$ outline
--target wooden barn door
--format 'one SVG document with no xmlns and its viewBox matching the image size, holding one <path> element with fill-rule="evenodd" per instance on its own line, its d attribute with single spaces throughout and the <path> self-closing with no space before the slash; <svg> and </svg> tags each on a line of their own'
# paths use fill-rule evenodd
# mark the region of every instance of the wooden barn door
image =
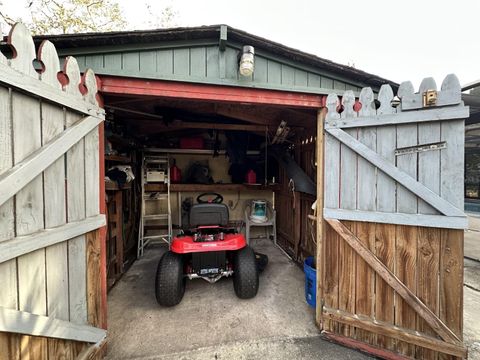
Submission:
<svg viewBox="0 0 480 360">
<path fill-rule="evenodd" d="M 448 75 L 438 92 L 433 78 L 424 79 L 417 94 L 410 82 L 401 83 L 396 99 L 390 86 L 382 85 L 376 101 L 370 88 L 363 88 L 357 101 L 351 91 L 344 92 L 340 103 L 336 94 L 327 97 L 327 111 L 318 126 L 324 125 L 324 152 L 323 220 L 319 222 L 317 319 L 328 336 L 347 345 L 359 347 L 382 357 L 393 358 L 398 355 L 426 359 L 467 356 L 462 341 L 463 295 L 463 230 L 467 223 L 463 211 L 464 119 L 469 116 L 469 110 L 462 103 L 460 85 L 455 75 Z"/>
<path fill-rule="evenodd" d="M 74 359 L 80 355 L 93 356 L 105 339 L 105 314 L 101 260 L 104 253 L 99 229 L 105 224 L 104 215 L 100 214 L 100 160 L 99 131 L 105 115 L 96 102 L 97 89 L 95 75 L 89 70 L 81 77 L 76 60 L 71 57 L 64 60 L 62 70 L 55 47 L 46 40 L 39 46 L 37 55 L 31 35 L 22 24 L 16 24 L 10 31 L 8 43 L 13 49 L 14 57 L 8 60 L 0 53 L 0 303 L 0 359 Z M 32 64 L 35 59 L 42 65 L 36 70 Z"/>
</svg>

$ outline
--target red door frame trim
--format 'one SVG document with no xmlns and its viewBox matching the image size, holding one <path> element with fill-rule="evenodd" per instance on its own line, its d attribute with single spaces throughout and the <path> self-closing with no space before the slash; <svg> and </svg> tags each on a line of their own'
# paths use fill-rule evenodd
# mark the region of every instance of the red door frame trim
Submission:
<svg viewBox="0 0 480 360">
<path fill-rule="evenodd" d="M 153 96 L 191 100 L 210 101 L 230 103 L 246 103 L 260 105 L 306 108 L 313 108 L 317 109 L 326 106 L 326 95 L 282 91 L 230 86 L 198 84 L 195 83 L 140 79 L 125 77 L 97 75 L 97 87 L 102 94 L 116 94 L 144 96 Z M 107 329 L 107 295 L 106 272 L 106 226 L 100 229 L 101 253 L 101 292 L 102 315 L 101 324 L 103 329 Z M 100 189 L 100 214 L 106 214 L 106 205 L 104 177 L 105 173 L 104 150 L 104 125 L 102 122 L 98 127 L 99 135 Z M 103 107 L 103 98 L 99 96 L 99 105 Z"/>
<path fill-rule="evenodd" d="M 253 88 L 203 84 L 157 80 L 135 79 L 137 78 L 97 75 L 100 79 L 100 83 L 99 90 L 104 94 L 126 94 L 142 96 L 155 96 L 182 99 L 211 101 L 231 103 L 244 103 L 264 105 L 273 105 L 290 107 L 313 108 L 317 109 L 325 105 L 326 96 L 322 95 L 294 92 L 261 89 Z"/>
</svg>

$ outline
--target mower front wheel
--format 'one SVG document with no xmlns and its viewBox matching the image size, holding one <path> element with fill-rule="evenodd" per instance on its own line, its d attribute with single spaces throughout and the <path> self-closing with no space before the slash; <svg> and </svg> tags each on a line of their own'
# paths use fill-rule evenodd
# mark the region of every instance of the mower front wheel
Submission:
<svg viewBox="0 0 480 360">
<path fill-rule="evenodd" d="M 185 286 L 186 280 L 183 273 L 183 259 L 181 255 L 168 251 L 161 257 L 158 265 L 155 282 L 155 292 L 157 301 L 160 305 L 170 307 L 178 304 L 182 300 L 185 290 Z"/>
<path fill-rule="evenodd" d="M 234 289 L 237 296 L 242 299 L 249 299 L 255 297 L 258 291 L 259 283 L 259 278 L 255 254 L 253 250 L 248 245 L 240 250 L 237 251 L 234 256 L 234 270 L 233 279 Z"/>
</svg>

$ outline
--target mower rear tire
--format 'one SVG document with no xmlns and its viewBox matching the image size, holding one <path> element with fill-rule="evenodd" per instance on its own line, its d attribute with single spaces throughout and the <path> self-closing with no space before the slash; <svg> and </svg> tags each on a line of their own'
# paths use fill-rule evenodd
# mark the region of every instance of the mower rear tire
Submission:
<svg viewBox="0 0 480 360">
<path fill-rule="evenodd" d="M 256 257 L 253 249 L 247 246 L 237 251 L 234 256 L 234 269 L 233 279 L 234 289 L 237 296 L 242 299 L 249 299 L 255 297 L 258 291 L 259 283 L 259 278 L 258 269 L 256 263 Z"/>
<path fill-rule="evenodd" d="M 158 264 L 155 282 L 155 286 L 156 300 L 160 305 L 168 307 L 177 305 L 182 300 L 185 290 L 186 279 L 185 279 L 183 271 L 183 259 L 181 255 L 168 251 L 161 257 L 161 258 Z"/>
</svg>

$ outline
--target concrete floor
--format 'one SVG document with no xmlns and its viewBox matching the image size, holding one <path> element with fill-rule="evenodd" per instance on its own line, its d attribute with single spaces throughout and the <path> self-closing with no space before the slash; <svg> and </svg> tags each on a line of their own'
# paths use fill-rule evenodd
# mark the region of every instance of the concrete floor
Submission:
<svg viewBox="0 0 480 360">
<path fill-rule="evenodd" d="M 144 257 L 133 265 L 109 294 L 109 350 L 107 359 L 194 359 L 198 360 L 209 359 L 368 359 L 365 355 L 322 340 L 314 323 L 314 310 L 304 302 L 304 275 L 301 269 L 291 261 L 268 240 L 253 241 L 253 249 L 269 255 L 269 264 L 260 277 L 259 294 L 252 300 L 240 300 L 234 295 L 232 279 L 224 279 L 213 285 L 201 280 L 188 281 L 185 296 L 181 303 L 173 308 L 161 308 L 156 302 L 154 292 L 154 280 L 157 263 L 165 249 L 160 247 L 149 247 Z M 480 360 L 480 262 L 471 259 L 480 259 L 480 232 L 469 231 L 465 237 L 465 252 L 470 259 L 465 259 L 464 300 L 464 340 L 469 352 L 469 359 Z"/>
<path fill-rule="evenodd" d="M 109 342 L 107 359 L 316 359 L 369 359 L 360 353 L 322 340 L 314 323 L 314 310 L 304 302 L 304 275 L 301 269 L 290 260 L 268 240 L 253 241 L 253 249 L 269 255 L 269 263 L 265 271 L 261 274 L 259 291 L 255 299 L 241 300 L 234 295 L 232 279 L 223 279 L 213 285 L 199 279 L 187 282 L 185 295 L 181 303 L 173 308 L 163 308 L 157 305 L 154 293 L 154 280 L 157 263 L 164 249 L 159 247 L 148 248 L 144 257 L 133 265 L 109 294 Z"/>
</svg>

